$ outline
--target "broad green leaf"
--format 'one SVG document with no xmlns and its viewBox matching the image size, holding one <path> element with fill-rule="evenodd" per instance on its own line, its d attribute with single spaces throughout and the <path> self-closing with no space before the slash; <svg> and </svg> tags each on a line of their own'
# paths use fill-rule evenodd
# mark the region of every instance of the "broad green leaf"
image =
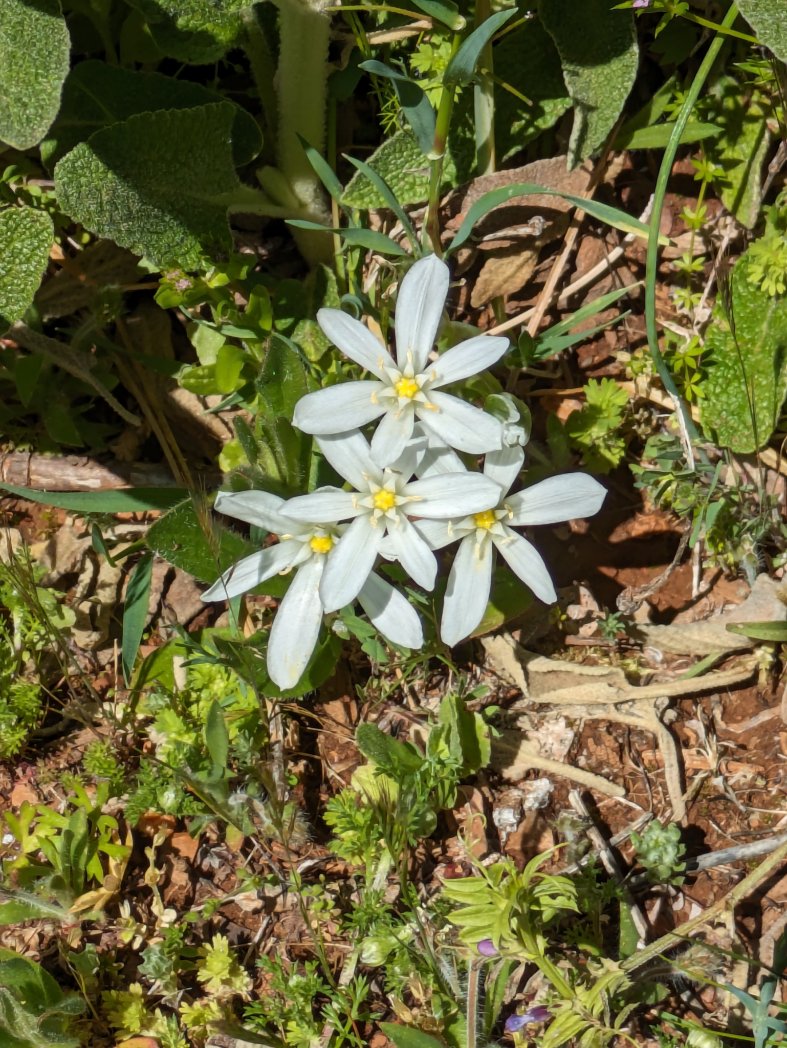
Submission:
<svg viewBox="0 0 787 1048">
<path fill-rule="evenodd" d="M 130 682 L 143 633 L 147 617 L 152 578 L 153 556 L 145 553 L 135 564 L 129 577 L 125 597 L 122 626 L 122 666 L 126 683 Z"/>
<path fill-rule="evenodd" d="M 185 269 L 198 269 L 206 257 L 226 254 L 232 247 L 226 209 L 242 187 L 235 172 L 230 145 L 234 106 L 224 102 L 187 109 L 136 115 L 93 134 L 88 141 L 78 145 L 56 164 L 54 175 L 59 203 L 65 212 L 96 234 L 109 239 L 164 268 L 175 265 Z"/>
<path fill-rule="evenodd" d="M 49 492 L 0 482 L 0 490 L 32 502 L 51 506 L 80 514 L 101 513 L 142 512 L 153 510 L 166 510 L 182 502 L 188 492 L 179 488 L 131 488 L 109 491 L 87 492 Z"/>
<path fill-rule="evenodd" d="M 368 164 L 385 180 L 401 206 L 417 203 L 427 199 L 429 184 L 429 165 L 411 131 L 403 129 L 386 140 L 369 159 Z M 443 187 L 452 186 L 470 177 L 473 151 L 472 140 L 458 134 L 455 123 L 450 136 L 443 171 Z M 344 206 L 365 209 L 390 206 L 376 187 L 372 185 L 367 177 L 359 171 L 346 187 L 341 201 Z"/>
<path fill-rule="evenodd" d="M 263 402 L 265 414 L 272 419 L 279 418 L 292 419 L 295 403 L 310 391 L 310 386 L 306 364 L 296 345 L 291 341 L 275 333 L 271 338 L 264 362 L 255 382 L 256 388 Z"/>
<path fill-rule="evenodd" d="M 398 1048 L 444 1048 L 444 1043 L 419 1029 L 386 1022 L 382 1022 L 380 1027 L 385 1036 Z"/>
<path fill-rule="evenodd" d="M 410 744 L 399 741 L 370 723 L 363 723 L 356 729 L 356 743 L 362 754 L 378 768 L 398 781 L 405 775 L 417 772 L 423 765 L 424 759 Z"/>
<path fill-rule="evenodd" d="M 773 116 L 773 109 L 767 97 L 757 90 L 747 87 L 731 76 L 721 76 L 712 87 L 705 100 L 708 117 L 713 120 L 719 131 L 718 137 L 705 147 L 706 156 L 722 169 L 723 175 L 713 181 L 725 206 L 743 226 L 752 229 L 758 221 L 762 200 L 762 170 L 769 153 L 772 136 L 768 128 L 768 122 Z"/>
<path fill-rule="evenodd" d="M 530 19 L 505 36 L 494 47 L 494 70 L 496 81 L 494 89 L 495 113 L 495 133 L 498 152 L 502 160 L 521 150 L 544 130 L 553 126 L 572 104 L 564 83 L 559 55 L 552 40 L 538 19 Z M 524 97 L 526 101 L 514 94 L 514 90 Z"/>
<path fill-rule="evenodd" d="M 615 10 L 616 0 L 540 0 L 539 13 L 544 26 L 553 39 L 561 57 L 564 79 L 575 108 L 574 122 L 569 145 L 569 162 L 572 167 L 601 147 L 619 117 L 636 77 L 638 62 L 637 36 L 631 11 Z"/>
<path fill-rule="evenodd" d="M 787 643 L 787 621 L 764 621 L 762 622 L 747 622 L 728 624 L 726 629 L 731 632 L 754 640 L 780 644 Z"/>
<path fill-rule="evenodd" d="M 414 81 L 387 65 L 376 60 L 369 60 L 361 63 L 358 67 L 370 73 L 390 80 L 399 103 L 424 155 L 428 156 L 433 148 L 434 143 L 436 115 L 433 107 L 423 89 Z"/>
<path fill-rule="evenodd" d="M 451 59 L 443 75 L 443 83 L 449 86 L 462 86 L 470 83 L 474 75 L 481 52 L 499 29 L 517 13 L 517 8 L 513 7 L 490 15 L 466 38 Z"/>
<path fill-rule="evenodd" d="M 35 896 L 21 893 L 5 901 L 0 902 L 0 926 L 20 923 L 31 920 L 66 921 L 70 919 L 69 911 L 55 903 L 50 903 Z M 3 957 L 0 953 L 0 968 Z"/>
<path fill-rule="evenodd" d="M 130 0 L 131 5 L 139 10 L 146 18 L 151 36 L 162 53 L 186 63 L 203 64 L 216 62 L 238 41 L 243 25 L 240 12 L 252 6 L 254 0 Z"/>
<path fill-rule="evenodd" d="M 213 765 L 218 768 L 226 768 L 229 750 L 229 736 L 221 705 L 215 699 L 210 705 L 205 723 L 204 734 L 205 742 Z"/>
<path fill-rule="evenodd" d="M 229 530 L 212 517 L 206 505 L 197 509 L 193 500 L 189 499 L 174 507 L 151 526 L 146 537 L 146 542 L 150 549 L 178 568 L 188 572 L 201 582 L 212 582 L 229 566 L 255 551 L 256 547 L 236 533 Z"/>
<path fill-rule="evenodd" d="M 515 183 L 486 193 L 470 207 L 460 227 L 446 252 L 453 252 L 469 238 L 475 225 L 490 211 L 501 204 L 514 198 L 531 194 L 543 194 L 561 197 L 595 218 L 628 234 L 632 233 L 644 239 L 648 237 L 648 225 L 618 209 L 591 199 L 587 199 L 533 183 Z"/>
<path fill-rule="evenodd" d="M 481 621 L 471 636 L 479 637 L 498 629 L 507 622 L 523 614 L 533 605 L 533 596 L 529 589 L 507 567 L 498 565 L 495 569 L 490 599 Z"/>
<path fill-rule="evenodd" d="M 784 0 L 739 0 L 738 5 L 739 11 L 749 23 L 762 44 L 769 48 L 780 61 L 787 62 L 787 17 Z"/>
<path fill-rule="evenodd" d="M 62 85 L 69 68 L 70 37 L 57 0 L 0 0 L 0 140 L 20 150 L 30 149 L 42 139 L 58 112 Z"/>
<path fill-rule="evenodd" d="M 41 146 L 41 157 L 50 168 L 66 153 L 95 132 L 140 113 L 150 113 L 161 110 L 187 109 L 224 101 L 221 95 L 193 81 L 183 80 L 153 72 L 145 72 L 109 65 L 96 59 L 77 63 L 68 76 L 63 87 L 62 103 L 56 121 Z M 258 125 L 248 111 L 234 105 L 232 135 L 234 160 L 238 166 L 248 162 L 261 150 L 262 141 Z"/>
<path fill-rule="evenodd" d="M 32 302 L 47 264 L 54 237 L 53 219 L 45 212 L 25 207 L 10 207 L 0 211 L 0 334 L 22 317 Z"/>
<path fill-rule="evenodd" d="M 787 391 L 787 296 L 771 297 L 750 277 L 751 257 L 747 252 L 735 263 L 731 283 L 732 327 L 721 302 L 717 303 L 706 337 L 703 365 L 707 365 L 707 377 L 703 385 L 704 396 L 701 405 L 703 427 L 714 435 L 720 445 L 739 453 L 750 453 L 764 446 L 773 434 Z"/>
</svg>

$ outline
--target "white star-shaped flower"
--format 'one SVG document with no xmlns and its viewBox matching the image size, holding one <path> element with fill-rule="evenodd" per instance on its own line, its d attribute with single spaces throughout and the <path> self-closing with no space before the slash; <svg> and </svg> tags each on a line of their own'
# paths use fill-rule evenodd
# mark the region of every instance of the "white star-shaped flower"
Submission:
<svg viewBox="0 0 787 1048">
<path fill-rule="evenodd" d="M 433 254 L 416 262 L 405 276 L 400 287 L 395 312 L 396 361 L 366 326 L 339 310 L 322 308 L 317 315 L 318 323 L 330 340 L 349 358 L 373 375 L 375 379 L 337 384 L 306 395 L 296 405 L 293 423 L 304 432 L 321 436 L 342 433 L 381 419 L 371 441 L 371 455 L 377 466 L 388 466 L 400 456 L 412 434 L 416 417 L 433 435 L 457 450 L 478 454 L 502 447 L 501 425 L 494 417 L 454 396 L 441 392 L 441 387 L 484 371 L 498 361 L 508 349 L 508 338 L 482 335 L 466 340 L 430 361 L 448 290 L 449 276 L 448 266 Z"/>
<path fill-rule="evenodd" d="M 551 477 L 513 495 L 507 494 L 519 475 L 524 459 L 523 448 L 515 446 L 487 454 L 483 474 L 498 485 L 497 500 L 491 508 L 456 519 L 418 521 L 415 526 L 432 549 L 440 549 L 459 539 L 459 547 L 449 575 L 441 623 L 441 637 L 446 644 L 453 645 L 470 635 L 482 620 L 490 595 L 495 548 L 514 572 L 544 603 L 553 603 L 557 598 L 551 578 L 542 558 L 533 545 L 516 532 L 513 527 L 549 524 L 592 515 L 598 511 L 606 494 L 605 489 L 588 474 L 574 473 Z M 434 475 L 445 469 L 445 462 L 432 460 L 426 471 Z"/>
<path fill-rule="evenodd" d="M 294 687 L 302 675 L 315 648 L 325 609 L 318 593 L 326 565 L 342 545 L 344 529 L 295 520 L 281 512 L 284 499 L 263 491 L 219 493 L 215 505 L 217 510 L 276 534 L 280 542 L 250 555 L 228 569 L 201 597 L 205 601 L 229 599 L 247 591 L 278 574 L 295 571 L 295 575 L 281 602 L 270 632 L 267 649 L 267 668 L 271 679 L 284 690 Z M 362 585 L 354 594 L 378 631 L 394 644 L 410 648 L 420 648 L 423 643 L 422 627 L 417 614 L 406 598 L 378 575 L 368 572 Z"/>
<path fill-rule="evenodd" d="M 369 444 L 361 433 L 356 430 L 349 433 L 318 438 L 317 442 L 326 459 L 356 490 L 350 491 L 329 487 L 289 500 L 282 511 L 295 519 L 325 525 L 345 520 L 353 520 L 325 565 L 319 590 L 322 603 L 327 611 L 337 610 L 350 602 L 361 592 L 379 552 L 398 561 L 418 584 L 427 589 L 433 589 L 437 566 L 434 554 L 414 526 L 411 518 L 444 519 L 479 512 L 497 503 L 500 490 L 493 481 L 479 473 L 448 472 L 418 480 L 411 479 L 423 448 L 411 444 L 397 460 L 397 469 L 381 468 L 371 457 Z"/>
</svg>

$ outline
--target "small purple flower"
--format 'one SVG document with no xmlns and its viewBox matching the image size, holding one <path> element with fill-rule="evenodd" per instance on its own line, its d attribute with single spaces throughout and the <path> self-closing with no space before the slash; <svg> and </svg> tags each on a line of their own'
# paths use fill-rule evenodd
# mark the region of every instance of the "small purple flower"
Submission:
<svg viewBox="0 0 787 1048">
<path fill-rule="evenodd" d="M 531 1023 L 544 1022 L 551 1018 L 551 1011 L 548 1007 L 541 1005 L 537 1005 L 530 1008 L 525 1012 L 521 1014 L 515 1014 L 509 1017 L 506 1022 L 504 1028 L 506 1033 L 512 1033 L 519 1032 L 525 1026 Z"/>
<path fill-rule="evenodd" d="M 651 0 L 634 0 L 633 5 L 632 5 L 634 9 L 648 8 L 650 6 Z"/>
<path fill-rule="evenodd" d="M 491 958 L 499 956 L 499 952 L 495 946 L 492 940 L 487 938 L 479 941 L 477 947 L 478 952 L 484 957 Z"/>
</svg>

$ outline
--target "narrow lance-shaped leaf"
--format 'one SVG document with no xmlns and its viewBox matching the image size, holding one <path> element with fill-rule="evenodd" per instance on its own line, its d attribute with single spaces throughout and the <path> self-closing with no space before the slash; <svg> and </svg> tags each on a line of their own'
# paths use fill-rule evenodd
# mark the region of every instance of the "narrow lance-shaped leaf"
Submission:
<svg viewBox="0 0 787 1048">
<path fill-rule="evenodd" d="M 387 79 L 391 81 L 399 103 L 423 153 L 427 156 L 433 148 L 436 118 L 434 110 L 422 88 L 414 81 L 381 62 L 374 60 L 369 60 L 360 64 L 360 68 L 370 73 Z"/>
<path fill-rule="evenodd" d="M 27 149 L 38 143 L 45 134 L 58 112 L 62 84 L 68 72 L 70 41 L 68 31 L 57 0 L 0 0 L 0 140 L 18 149 Z"/>
<path fill-rule="evenodd" d="M 138 561 L 131 572 L 127 586 L 123 615 L 122 644 L 122 661 L 124 676 L 127 683 L 131 680 L 134 666 L 141 641 L 147 617 L 152 578 L 153 558 L 151 554 L 145 554 Z"/>
<path fill-rule="evenodd" d="M 516 7 L 497 12 L 488 18 L 465 39 L 448 64 L 443 77 L 444 84 L 451 86 L 459 86 L 467 84 L 472 80 L 482 50 L 499 29 L 517 13 Z"/>
</svg>

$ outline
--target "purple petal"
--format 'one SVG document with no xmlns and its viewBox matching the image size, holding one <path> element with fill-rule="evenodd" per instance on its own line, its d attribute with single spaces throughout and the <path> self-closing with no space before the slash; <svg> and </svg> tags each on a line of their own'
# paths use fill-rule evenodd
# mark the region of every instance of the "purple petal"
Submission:
<svg viewBox="0 0 787 1048">
<path fill-rule="evenodd" d="M 515 1014 L 509 1017 L 506 1022 L 504 1028 L 506 1033 L 510 1033 L 519 1032 L 525 1026 L 531 1023 L 544 1022 L 551 1018 L 552 1013 L 548 1007 L 541 1005 L 535 1005 L 522 1014 Z"/>
<path fill-rule="evenodd" d="M 499 952 L 494 945 L 491 939 L 484 939 L 479 941 L 477 945 L 478 952 L 483 956 L 489 958 L 499 956 Z"/>
</svg>

